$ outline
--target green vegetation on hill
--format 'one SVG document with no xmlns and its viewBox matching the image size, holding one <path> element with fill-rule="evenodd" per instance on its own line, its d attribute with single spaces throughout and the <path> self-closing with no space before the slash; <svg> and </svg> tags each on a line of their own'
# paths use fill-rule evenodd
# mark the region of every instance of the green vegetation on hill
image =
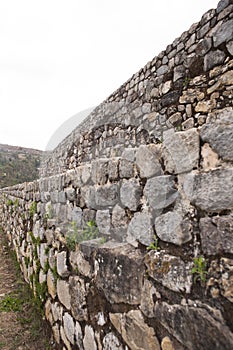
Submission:
<svg viewBox="0 0 233 350">
<path fill-rule="evenodd" d="M 0 188 L 10 186 L 28 181 L 33 181 L 39 177 L 39 169 L 41 157 L 43 152 L 38 150 L 31 149 L 0 144 Z"/>
</svg>

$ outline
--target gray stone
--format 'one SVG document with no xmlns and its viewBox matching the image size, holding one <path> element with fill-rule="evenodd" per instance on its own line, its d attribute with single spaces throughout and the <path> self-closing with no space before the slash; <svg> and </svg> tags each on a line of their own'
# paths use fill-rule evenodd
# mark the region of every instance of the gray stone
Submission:
<svg viewBox="0 0 233 350">
<path fill-rule="evenodd" d="M 153 240 L 153 233 L 154 235 L 152 224 L 151 222 L 152 218 L 150 214 L 142 212 L 139 212 L 135 213 L 128 226 L 127 235 L 127 242 L 135 246 L 137 246 L 139 242 L 145 245 L 149 245 Z"/>
<path fill-rule="evenodd" d="M 76 196 L 76 192 L 74 188 L 66 188 L 65 191 L 67 198 L 69 201 L 74 201 Z"/>
<path fill-rule="evenodd" d="M 168 66 L 167 65 L 163 65 L 159 68 L 158 68 L 157 72 L 157 76 L 160 76 L 165 74 L 165 72 L 166 74 L 168 70 Z"/>
<path fill-rule="evenodd" d="M 227 108 L 219 112 L 218 113 L 216 118 L 212 119 L 206 124 L 202 126 L 201 130 L 200 135 L 203 141 L 207 142 L 216 153 L 225 160 L 233 161 L 233 146 L 232 148 L 233 142 L 233 109 Z"/>
<path fill-rule="evenodd" d="M 233 19 L 230 19 L 222 24 L 217 30 L 214 34 L 213 39 L 214 47 L 217 47 L 223 43 L 232 40 L 233 34 Z"/>
<path fill-rule="evenodd" d="M 177 91 L 171 91 L 169 92 L 163 96 L 162 97 L 160 101 L 162 107 L 167 107 L 177 103 L 179 101 L 180 93 Z"/>
<path fill-rule="evenodd" d="M 127 217 L 124 209 L 117 204 L 113 209 L 112 214 L 112 224 L 114 227 L 125 226 L 126 226 L 127 222 Z"/>
<path fill-rule="evenodd" d="M 149 350 L 160 350 L 159 342 L 156 336 L 155 337 L 155 332 L 153 328 L 148 326 L 144 321 L 142 313 L 138 310 L 131 310 L 126 314 L 114 313 L 110 313 L 110 319 L 112 323 L 117 330 L 122 336 L 122 337 L 131 350 L 140 350 L 144 349 Z"/>
<path fill-rule="evenodd" d="M 70 254 L 70 263 L 72 267 L 75 271 L 77 268 L 79 272 L 83 275 L 90 278 L 92 277 L 92 273 L 91 275 L 92 269 L 90 263 L 85 258 L 82 252 L 78 250 L 76 251 L 71 251 Z"/>
<path fill-rule="evenodd" d="M 154 310 L 153 312 L 154 305 L 156 301 L 161 299 L 161 296 L 159 292 L 157 291 L 152 282 L 145 278 L 144 281 L 141 298 L 140 309 L 145 316 L 151 318 L 155 317 L 154 316 Z"/>
<path fill-rule="evenodd" d="M 40 243 L 39 250 L 39 257 L 41 266 L 44 270 L 46 264 L 48 260 L 48 257 L 46 252 L 47 248 L 47 244 L 45 243 Z"/>
<path fill-rule="evenodd" d="M 70 274 L 69 273 L 66 261 L 67 261 L 67 253 L 64 251 L 63 251 L 57 254 L 57 270 L 58 274 L 62 277 L 66 277 Z"/>
<path fill-rule="evenodd" d="M 207 288 L 210 289 L 210 294 L 211 294 L 213 298 L 217 298 L 221 295 L 228 299 L 232 304 L 233 302 L 233 260 L 228 258 L 222 258 L 220 259 L 211 261 L 210 267 L 208 270 L 208 275 Z"/>
<path fill-rule="evenodd" d="M 58 194 L 58 202 L 62 204 L 65 204 L 66 202 L 66 193 L 63 191 L 59 191 Z"/>
<path fill-rule="evenodd" d="M 83 336 L 81 327 L 79 323 L 77 321 L 75 325 L 75 330 L 76 344 L 77 344 L 79 349 L 82 350 L 83 350 Z"/>
<path fill-rule="evenodd" d="M 155 229 L 158 236 L 161 240 L 178 245 L 182 245 L 182 244 L 186 243 L 192 239 L 191 230 L 192 232 L 192 227 L 191 223 L 187 218 L 183 218 L 181 214 L 175 211 L 171 211 L 159 216 L 155 220 Z"/>
<path fill-rule="evenodd" d="M 67 338 L 65 333 L 64 328 L 62 325 L 60 328 L 60 332 L 61 338 L 64 343 L 66 347 L 67 348 L 63 347 L 68 350 L 72 350 L 71 345 L 71 344 Z"/>
<path fill-rule="evenodd" d="M 52 298 L 55 299 L 56 295 L 57 295 L 55 279 L 53 274 L 51 270 L 49 268 L 47 275 L 47 284 L 49 296 L 50 294 Z"/>
<path fill-rule="evenodd" d="M 200 144 L 198 131 L 195 129 L 190 129 L 186 131 L 180 132 L 175 132 L 173 129 L 163 132 L 163 140 L 164 138 L 163 147 L 163 153 L 162 151 L 164 157 L 166 170 L 171 173 L 175 173 L 177 174 L 189 171 L 198 166 L 199 158 L 199 150 Z"/>
<path fill-rule="evenodd" d="M 85 328 L 85 332 L 84 336 L 83 341 L 84 350 L 97 350 L 97 346 L 96 344 L 94 332 L 93 328 L 89 325 L 86 325 Z"/>
<path fill-rule="evenodd" d="M 108 170 L 108 175 L 110 180 L 117 180 L 119 175 L 119 159 L 117 159 L 119 158 L 115 159 L 114 158 L 109 161 Z"/>
<path fill-rule="evenodd" d="M 142 261 L 143 257 L 141 253 L 130 245 L 125 243 L 117 243 L 111 241 L 99 247 L 96 256 L 95 266 L 96 268 L 96 279 L 97 287 L 104 292 L 106 298 L 111 304 L 116 303 L 116 304 L 125 303 L 132 305 L 136 305 L 140 303 L 141 297 L 142 282 L 143 282 L 144 267 Z"/>
<path fill-rule="evenodd" d="M 130 178 L 134 176 L 134 163 L 126 159 L 121 159 L 119 162 L 119 174 L 121 178 Z"/>
<path fill-rule="evenodd" d="M 210 307 L 204 304 L 199 305 L 195 302 L 193 306 L 183 305 L 185 306 L 177 305 L 171 305 L 163 302 L 155 304 L 154 312 L 154 316 L 159 323 L 175 338 L 182 344 L 184 345 L 185 349 L 194 350 L 218 349 L 231 350 L 233 347 L 233 336 L 230 330 L 226 325 L 219 310 Z M 174 326 L 179 324 L 179 327 Z"/>
<path fill-rule="evenodd" d="M 177 292 L 181 292 L 190 293 L 192 285 L 192 275 L 191 271 L 192 267 L 192 263 L 186 263 L 182 261 L 179 257 L 169 255 L 164 253 L 164 251 L 159 252 L 151 250 L 145 257 L 145 262 L 149 276 L 159 283 L 173 291 Z"/>
<path fill-rule="evenodd" d="M 150 145 L 141 145 L 138 149 L 137 153 L 136 154 L 136 164 L 139 170 L 140 174 L 141 177 L 146 178 L 151 177 L 155 175 L 160 175 L 163 173 L 161 165 L 159 161 L 160 157 L 160 148 L 158 145 L 152 144 Z"/>
<path fill-rule="evenodd" d="M 59 300 L 69 311 L 71 306 L 70 302 L 71 300 L 71 299 L 69 291 L 69 285 L 66 281 L 58 279 L 57 282 L 57 292 Z"/>
<path fill-rule="evenodd" d="M 216 13 L 219 13 L 223 10 L 230 4 L 232 3 L 232 0 L 223 0 L 219 1 L 216 11 L 218 12 Z"/>
<path fill-rule="evenodd" d="M 173 180 L 173 176 L 169 175 L 163 175 L 165 176 L 160 176 L 152 178 L 147 180 L 144 190 L 144 194 L 150 206 L 154 209 L 162 209 L 167 207 L 173 203 L 174 203 L 178 196 L 178 193 Z"/>
<path fill-rule="evenodd" d="M 109 210 L 98 210 L 96 214 L 96 221 L 98 228 L 100 234 L 110 235 L 110 214 Z"/>
<path fill-rule="evenodd" d="M 97 159 L 99 160 L 94 160 L 92 163 L 91 177 L 94 184 L 97 184 L 102 185 L 106 184 L 108 177 L 108 160 L 106 159 Z"/>
<path fill-rule="evenodd" d="M 88 317 L 87 310 L 87 305 L 86 298 L 88 291 L 87 289 L 88 285 L 86 287 L 84 280 L 77 276 L 71 276 L 69 279 L 69 287 L 70 299 L 71 311 L 72 315 L 76 320 L 81 321 L 87 321 Z"/>
<path fill-rule="evenodd" d="M 65 334 L 67 338 L 71 344 L 74 344 L 74 336 L 75 330 L 74 321 L 71 315 L 66 312 L 63 317 L 64 329 Z"/>
<path fill-rule="evenodd" d="M 200 55 L 200 56 L 204 55 L 210 50 L 212 45 L 212 41 L 211 38 L 205 38 L 199 42 L 195 50 L 196 54 Z"/>
<path fill-rule="evenodd" d="M 218 169 L 210 171 L 205 173 L 199 174 L 189 174 L 184 177 L 183 187 L 186 195 L 192 203 L 203 210 L 214 212 L 218 212 L 224 210 L 229 209 L 233 207 L 233 171 L 232 167 L 227 169 Z"/>
<path fill-rule="evenodd" d="M 224 61 L 226 56 L 224 52 L 219 50 L 215 50 L 217 51 L 211 51 L 205 55 L 204 60 L 204 71 L 208 71 L 214 67 L 215 66 L 222 64 Z"/>
<path fill-rule="evenodd" d="M 232 55 L 233 55 L 233 40 L 227 43 L 229 44 L 226 45 L 229 53 Z"/>
<path fill-rule="evenodd" d="M 123 180 L 120 190 L 120 199 L 123 206 L 128 208 L 133 211 L 136 211 L 140 203 L 140 199 L 142 191 L 138 180 L 134 179 L 129 179 L 131 180 Z"/>
<path fill-rule="evenodd" d="M 98 207 L 113 207 L 118 201 L 119 196 L 118 191 L 118 185 L 116 184 L 106 184 L 108 185 L 101 186 L 96 188 L 95 200 L 97 208 Z"/>
<path fill-rule="evenodd" d="M 215 216 L 213 217 L 206 217 L 200 219 L 200 232 L 203 252 L 208 255 L 225 254 L 230 253 L 228 254 L 233 254 L 233 216 Z"/>
<path fill-rule="evenodd" d="M 176 66 L 174 69 L 174 73 L 173 80 L 174 82 L 181 78 L 184 78 L 186 73 L 185 67 L 182 65 L 178 65 L 180 66 Z"/>
<path fill-rule="evenodd" d="M 125 349 L 121 343 L 120 342 L 118 338 L 111 332 L 106 335 L 103 340 L 103 350 L 123 350 Z"/>
</svg>

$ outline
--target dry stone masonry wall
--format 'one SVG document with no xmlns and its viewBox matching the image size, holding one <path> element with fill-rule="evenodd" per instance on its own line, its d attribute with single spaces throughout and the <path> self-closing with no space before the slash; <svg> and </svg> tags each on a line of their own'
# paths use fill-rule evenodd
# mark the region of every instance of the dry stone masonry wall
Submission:
<svg viewBox="0 0 233 350">
<path fill-rule="evenodd" d="M 105 101 L 51 153 L 43 161 L 40 180 L 3 189 L 1 193 L 1 224 L 15 250 L 25 279 L 33 289 L 36 297 L 45 305 L 45 315 L 52 328 L 58 349 L 105 350 L 111 349 L 128 350 L 180 350 L 233 349 L 233 343 L 233 113 L 232 99 L 233 89 L 233 1 L 222 0 L 216 9 L 206 13 L 199 22 L 184 33 Z"/>
</svg>

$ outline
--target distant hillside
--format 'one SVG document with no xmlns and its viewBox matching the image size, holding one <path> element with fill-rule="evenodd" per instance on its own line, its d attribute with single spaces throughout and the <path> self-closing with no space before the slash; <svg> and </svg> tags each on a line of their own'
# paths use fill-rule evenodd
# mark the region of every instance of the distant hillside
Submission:
<svg viewBox="0 0 233 350">
<path fill-rule="evenodd" d="M 0 188 L 1 188 L 28 181 L 33 181 L 39 177 L 39 169 L 41 157 L 43 153 L 42 151 L 26 148 L 7 145 L 0 144 Z"/>
</svg>

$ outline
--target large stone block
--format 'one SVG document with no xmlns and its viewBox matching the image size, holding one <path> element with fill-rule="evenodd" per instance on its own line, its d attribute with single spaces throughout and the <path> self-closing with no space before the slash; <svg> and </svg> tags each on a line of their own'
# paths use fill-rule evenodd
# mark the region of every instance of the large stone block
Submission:
<svg viewBox="0 0 233 350">
<path fill-rule="evenodd" d="M 191 203 L 203 210 L 214 212 L 218 212 L 224 210 L 233 208 L 233 168 L 229 168 L 227 169 L 218 169 L 214 170 L 204 173 L 196 174 L 192 173 L 185 176 L 183 184 L 184 191 Z"/>
<path fill-rule="evenodd" d="M 85 284 L 84 280 L 77 276 L 73 276 L 69 278 L 69 288 L 70 298 L 71 312 L 74 318 L 78 321 L 83 321 L 83 320 L 87 321 L 88 317 L 87 312 L 87 301 L 86 301 L 88 285 Z"/>
<path fill-rule="evenodd" d="M 154 230 L 153 232 L 152 222 L 152 218 L 150 214 L 142 212 L 138 212 L 134 214 L 134 215 L 128 226 L 127 235 L 127 242 L 135 246 L 137 246 L 139 242 L 145 245 L 149 245 L 153 240 Z"/>
<path fill-rule="evenodd" d="M 163 132 L 163 151 L 162 151 L 165 163 L 165 167 L 168 172 L 178 174 L 190 171 L 194 168 L 198 167 L 199 157 L 199 150 L 200 146 L 199 135 L 197 129 L 190 129 L 186 131 L 180 132 L 176 132 L 172 129 Z"/>
<path fill-rule="evenodd" d="M 178 245 L 182 245 L 182 244 L 186 243 L 192 239 L 191 230 L 192 230 L 192 226 L 188 218 L 184 218 L 181 214 L 175 211 L 171 211 L 159 216 L 155 220 L 155 228 L 157 235 L 161 240 Z"/>
<path fill-rule="evenodd" d="M 225 323 L 219 310 L 210 307 L 210 306 L 193 301 L 193 305 L 171 305 L 163 302 L 155 304 L 154 312 L 154 316 L 159 323 L 175 338 L 182 344 L 184 345 L 185 349 L 194 350 L 218 349 L 231 350 L 233 347 L 233 335 L 232 333 Z"/>
<path fill-rule="evenodd" d="M 175 184 L 171 175 L 163 175 L 165 176 L 160 176 L 152 178 L 147 180 L 144 190 L 144 194 L 150 206 L 154 209 L 162 209 L 167 207 L 173 203 L 174 203 L 178 196 L 178 193 L 175 187 Z"/>
<path fill-rule="evenodd" d="M 160 346 L 154 330 L 153 328 L 148 326 L 145 322 L 143 318 L 142 313 L 138 310 L 131 310 L 127 314 L 111 313 L 110 315 L 110 319 L 112 323 L 117 330 L 121 335 L 124 340 L 130 348 L 132 350 L 140 350 L 144 349 L 149 350 L 160 350 Z"/>
<path fill-rule="evenodd" d="M 134 179 L 129 179 L 131 180 L 123 180 L 120 190 L 120 199 L 123 206 L 128 208 L 133 211 L 136 211 L 140 203 L 140 199 L 142 191 L 138 180 Z"/>
<path fill-rule="evenodd" d="M 162 168 L 160 162 L 159 163 L 160 155 L 160 148 L 158 145 L 153 144 L 149 145 L 141 145 L 138 150 L 136 154 L 136 164 L 139 170 L 141 178 L 146 178 L 154 176 L 163 174 Z"/>
<path fill-rule="evenodd" d="M 203 252 L 208 255 L 213 255 L 226 253 L 233 254 L 233 216 L 216 216 L 214 217 L 206 217 L 200 219 L 200 230 L 202 246 Z"/>
<path fill-rule="evenodd" d="M 143 257 L 140 252 L 132 247 L 131 245 L 124 243 L 109 242 L 99 247 L 96 257 L 96 279 L 97 287 L 103 291 L 107 299 L 111 303 L 127 303 L 132 305 L 139 304 L 141 296 L 144 268 L 142 262 Z"/>
<path fill-rule="evenodd" d="M 71 299 L 71 298 L 69 290 L 69 286 L 68 282 L 67 282 L 63 280 L 58 279 L 57 282 L 57 292 L 59 300 L 68 310 L 70 310 L 71 304 L 70 305 Z"/>
<path fill-rule="evenodd" d="M 96 221 L 100 234 L 110 235 L 110 214 L 109 210 L 98 210 L 96 214 Z"/>
<path fill-rule="evenodd" d="M 192 263 L 185 263 L 178 257 L 172 256 L 164 253 L 163 251 L 159 252 L 154 251 L 150 251 L 145 258 L 145 263 L 147 267 L 148 274 L 156 281 L 160 283 L 171 290 L 177 292 L 181 292 L 190 293 L 192 284 L 192 275 L 191 273 Z"/>
<path fill-rule="evenodd" d="M 216 116 L 216 118 L 210 119 L 208 123 L 202 126 L 200 133 L 201 139 L 209 144 L 214 151 L 221 157 L 225 160 L 233 161 L 233 108 L 226 108 L 219 112 Z"/>
<path fill-rule="evenodd" d="M 101 186 L 96 188 L 95 198 L 96 206 L 99 207 L 112 207 L 118 202 L 119 194 L 119 189 L 117 184 L 106 184 L 108 185 Z"/>
<path fill-rule="evenodd" d="M 213 37 L 214 48 L 215 47 L 217 47 L 223 43 L 232 40 L 233 34 L 233 19 L 230 19 L 221 25 L 214 34 Z"/>
</svg>

